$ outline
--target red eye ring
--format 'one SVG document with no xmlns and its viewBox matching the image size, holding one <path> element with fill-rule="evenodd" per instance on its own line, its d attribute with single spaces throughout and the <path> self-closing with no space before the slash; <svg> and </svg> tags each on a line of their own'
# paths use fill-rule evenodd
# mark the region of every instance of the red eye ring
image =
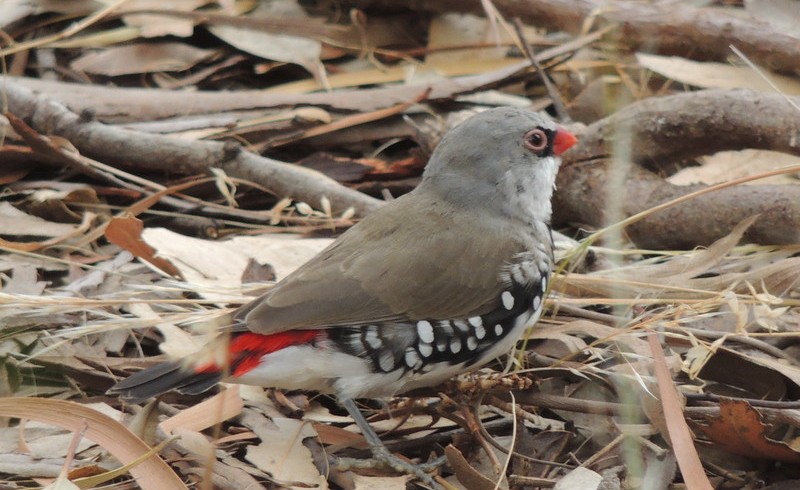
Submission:
<svg viewBox="0 0 800 490">
<path fill-rule="evenodd" d="M 530 150 L 536 152 L 544 150 L 548 144 L 548 138 L 546 133 L 541 129 L 537 128 L 526 132 L 523 138 L 525 147 Z"/>
</svg>

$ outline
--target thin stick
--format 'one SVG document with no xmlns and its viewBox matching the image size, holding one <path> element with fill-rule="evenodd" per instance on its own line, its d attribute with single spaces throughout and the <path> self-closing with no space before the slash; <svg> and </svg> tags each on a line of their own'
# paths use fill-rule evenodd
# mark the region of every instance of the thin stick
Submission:
<svg viewBox="0 0 800 490">
<path fill-rule="evenodd" d="M 559 120 L 566 123 L 571 122 L 571 119 L 564 105 L 563 101 L 557 88 L 545 71 L 534 54 L 531 46 L 527 41 L 524 35 L 524 27 L 519 17 L 513 20 L 516 33 L 519 39 L 520 46 L 528 59 L 536 69 L 538 75 L 545 86 L 550 97 Z"/>
</svg>

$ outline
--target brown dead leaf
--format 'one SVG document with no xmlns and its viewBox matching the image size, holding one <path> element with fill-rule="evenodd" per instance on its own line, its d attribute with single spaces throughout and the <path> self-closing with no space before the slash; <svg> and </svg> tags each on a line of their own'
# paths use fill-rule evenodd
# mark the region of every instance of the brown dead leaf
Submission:
<svg viewBox="0 0 800 490">
<path fill-rule="evenodd" d="M 9 294 L 36 295 L 35 296 L 41 295 L 48 283 L 38 280 L 38 269 L 34 266 L 30 264 L 26 264 L 22 263 L 12 269 L 11 279 L 6 281 L 0 289 L 3 292 Z"/>
<path fill-rule="evenodd" d="M 587 468 L 581 467 L 577 467 L 565 476 L 555 485 L 554 490 L 570 490 L 574 489 L 589 490 L 596 490 L 602 487 L 603 476 Z"/>
<path fill-rule="evenodd" d="M 693 490 L 712 490 L 712 486 L 706 475 L 701 461 L 695 447 L 693 438 L 683 414 L 683 405 L 680 399 L 665 359 L 664 353 L 655 333 L 651 332 L 647 335 L 652 352 L 654 368 L 658 384 L 659 396 L 663 409 L 669 437 L 669 442 L 677 458 L 679 467 L 687 487 Z"/>
<path fill-rule="evenodd" d="M 314 77 L 316 81 L 323 85 L 327 85 L 324 65 L 321 61 L 321 44 L 319 40 L 307 37 L 274 32 L 268 32 L 263 29 L 251 29 L 238 25 L 230 25 L 219 24 L 207 27 L 215 35 L 236 48 L 265 59 L 298 64 L 310 72 Z M 302 22 L 309 18 L 305 12 L 295 0 L 280 0 L 269 2 L 258 2 L 255 9 L 248 14 L 247 18 L 258 19 L 277 19 Z"/>
<path fill-rule="evenodd" d="M 365 439 L 361 435 L 336 426 L 320 423 L 314 423 L 313 426 L 317 432 L 321 443 L 328 445 L 332 445 L 344 447 L 367 448 L 368 446 Z"/>
<path fill-rule="evenodd" d="M 238 386 L 234 386 L 206 400 L 182 411 L 159 424 L 160 428 L 166 432 L 171 433 L 178 429 L 184 429 L 192 431 L 201 431 L 238 415 L 241 411 L 244 405 L 239 393 Z"/>
<path fill-rule="evenodd" d="M 113 76 L 170 71 L 184 71 L 214 55 L 216 51 L 197 48 L 184 43 L 172 42 L 162 42 L 158 43 L 141 43 L 117 47 L 106 48 L 101 51 L 87 54 L 76 59 L 70 64 L 73 69 L 99 75 Z"/>
<path fill-rule="evenodd" d="M 144 38 L 150 38 L 171 35 L 179 37 L 187 37 L 192 35 L 197 20 L 190 18 L 177 18 L 173 16 L 153 14 L 129 14 L 121 16 L 123 21 L 127 25 L 139 28 L 139 35 Z M 141 10 L 158 9 L 174 11 L 192 11 L 202 6 L 213 2 L 209 0 L 132 0 L 124 3 L 118 11 L 120 13 Z"/>
<path fill-rule="evenodd" d="M 387 477 L 367 476 L 355 474 L 353 476 L 353 490 L 405 490 L 407 487 L 407 483 L 410 478 L 408 475 L 392 477 Z"/>
<path fill-rule="evenodd" d="M 144 228 L 142 221 L 132 216 L 118 218 L 113 218 L 108 224 L 105 231 L 105 235 L 108 240 L 151 264 L 161 270 L 174 277 L 181 277 L 180 271 L 168 260 L 156 256 L 156 250 L 143 241 L 142 236 L 142 232 Z"/>
<path fill-rule="evenodd" d="M 18 209 L 7 202 L 0 202 L 0 225 L 3 235 L 16 236 L 25 236 L 58 237 L 75 232 L 76 226 L 72 224 L 60 223 L 49 221 L 39 217 L 28 214 Z"/>
<path fill-rule="evenodd" d="M 467 488 L 471 490 L 497 490 L 496 482 L 491 480 L 482 474 L 471 465 L 457 448 L 452 445 L 448 445 L 445 449 L 445 454 L 448 464 L 453 470 L 459 482 Z M 505 485 L 501 484 L 499 488 L 508 488 L 507 483 Z"/>
<path fill-rule="evenodd" d="M 0 185 L 4 186 L 18 181 L 30 173 L 34 168 L 32 160 L 34 161 L 33 152 L 30 148 L 13 145 L 4 145 L 0 147 L 0 159 L 4 162 L 0 170 Z"/>
<path fill-rule="evenodd" d="M 277 417 L 270 420 L 253 410 L 245 409 L 241 419 L 242 423 L 258 435 L 262 442 L 258 445 L 248 446 L 245 458 L 260 469 L 268 473 L 288 487 L 301 486 L 305 488 L 309 486 L 325 486 L 325 477 L 321 475 L 314 464 L 311 451 L 302 443 L 304 439 L 318 437 L 311 424 L 300 420 Z"/>
<path fill-rule="evenodd" d="M 796 464 L 800 463 L 800 453 L 784 443 L 770 439 L 767 435 L 771 430 L 770 426 L 764 423 L 758 411 L 743 400 L 721 399 L 720 404 L 720 413 L 719 417 L 709 419 L 707 425 L 698 423 L 694 425 L 709 439 L 729 452 L 747 457 L 779 461 Z"/>
<path fill-rule="evenodd" d="M 0 416 L 22 418 L 39 421 L 76 431 L 86 428 L 85 437 L 97 443 L 114 455 L 123 464 L 131 463 L 149 452 L 150 448 L 121 424 L 107 415 L 80 404 L 63 400 L 19 397 L 15 398 L 0 398 Z M 169 489 L 186 489 L 185 485 L 163 460 L 156 455 L 151 455 L 143 460 L 137 465 L 130 468 L 130 473 L 136 478 L 139 485 L 143 490 Z"/>
<path fill-rule="evenodd" d="M 87 231 L 96 217 L 93 213 L 85 213 L 82 222 L 79 226 L 69 225 L 49 222 L 20 212 L 11 206 L 3 206 L 8 203 L 0 203 L 0 224 L 4 225 L 8 224 L 8 228 L 2 227 L 4 233 L 9 234 L 7 229 L 19 228 L 19 234 L 40 236 L 44 228 L 54 229 L 54 225 L 60 225 L 68 227 L 69 231 L 64 227 L 65 233 L 50 239 L 39 242 L 11 242 L 0 238 L 0 246 L 15 250 L 28 251 L 34 251 L 63 242 L 69 239 L 77 236 Z M 24 216 L 28 223 L 26 228 L 22 222 L 15 219 L 14 216 Z"/>
<path fill-rule="evenodd" d="M 171 260 L 180 270 L 182 275 L 196 284 L 204 284 L 216 287 L 239 287 L 241 278 L 251 259 L 261 264 L 268 264 L 272 266 L 278 279 L 283 278 L 331 243 L 331 239 L 322 238 L 306 239 L 293 235 L 239 236 L 227 241 L 214 241 L 188 237 L 163 228 L 146 228 L 141 236 L 148 245 L 158 250 L 159 255 Z"/>
<path fill-rule="evenodd" d="M 712 62 L 698 62 L 679 57 L 660 56 L 651 54 L 637 53 L 636 57 L 639 64 L 665 77 L 684 83 L 703 88 L 747 88 L 767 92 L 774 92 L 772 86 L 748 66 L 735 66 L 728 64 Z M 787 95 L 800 95 L 800 83 L 797 79 L 768 72 L 763 70 L 780 91 Z"/>
<path fill-rule="evenodd" d="M 727 387 L 727 391 L 715 391 L 716 394 L 768 400 L 778 400 L 783 399 L 787 392 L 796 390 L 800 383 L 800 370 L 782 362 L 770 362 L 771 358 L 753 355 L 739 348 L 717 346 L 713 348 L 707 357 L 699 361 L 697 376 L 707 382 L 720 383 L 723 387 Z"/>
<path fill-rule="evenodd" d="M 75 211 L 68 205 L 73 204 L 96 204 L 100 202 L 95 190 L 87 186 L 82 186 L 69 190 L 62 190 L 40 189 L 33 192 L 22 206 L 27 212 L 44 219 L 62 223 L 79 223 L 82 218 L 82 210 Z"/>
<path fill-rule="evenodd" d="M 800 157 L 772 151 L 764 150 L 745 149 L 738 151 L 726 151 L 699 158 L 701 166 L 687 167 L 670 176 L 665 180 L 676 185 L 687 185 L 701 183 L 711 185 L 734 179 L 755 175 L 776 169 L 800 164 Z M 800 184 L 796 176 L 783 174 L 745 183 L 745 185 L 784 184 Z"/>
</svg>

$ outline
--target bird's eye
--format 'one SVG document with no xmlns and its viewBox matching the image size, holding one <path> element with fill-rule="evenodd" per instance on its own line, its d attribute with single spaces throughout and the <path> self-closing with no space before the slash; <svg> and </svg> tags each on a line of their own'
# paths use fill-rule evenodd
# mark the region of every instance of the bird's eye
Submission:
<svg viewBox="0 0 800 490">
<path fill-rule="evenodd" d="M 541 129 L 537 128 L 527 132 L 524 136 L 524 145 L 530 150 L 536 152 L 542 151 L 547 147 L 548 143 L 548 139 L 546 133 Z"/>
</svg>

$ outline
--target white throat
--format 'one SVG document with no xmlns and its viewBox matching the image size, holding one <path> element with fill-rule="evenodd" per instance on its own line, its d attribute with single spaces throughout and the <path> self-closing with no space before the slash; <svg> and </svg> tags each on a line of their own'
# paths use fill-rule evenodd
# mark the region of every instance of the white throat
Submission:
<svg viewBox="0 0 800 490">
<path fill-rule="evenodd" d="M 501 192 L 505 197 L 503 204 L 504 210 L 507 215 L 529 223 L 542 222 L 549 223 L 552 212 L 551 198 L 554 190 L 554 181 L 560 162 L 558 158 L 553 156 L 540 159 L 536 164 L 536 171 L 527 166 L 514 166 L 506 173 L 498 184 Z"/>
</svg>

